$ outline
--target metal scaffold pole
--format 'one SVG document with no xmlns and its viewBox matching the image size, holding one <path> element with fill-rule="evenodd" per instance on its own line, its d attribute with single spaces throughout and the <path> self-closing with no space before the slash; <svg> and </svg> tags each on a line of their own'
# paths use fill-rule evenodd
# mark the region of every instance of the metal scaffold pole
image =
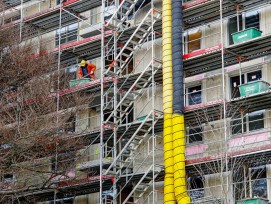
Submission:
<svg viewBox="0 0 271 204">
<path fill-rule="evenodd" d="M 117 122 L 117 111 L 116 111 L 118 103 L 118 86 L 117 81 L 118 83 L 117 75 L 114 79 L 114 88 L 113 86 L 114 92 L 114 101 L 113 99 L 114 107 L 114 124 L 118 123 Z M 117 157 L 118 146 L 117 139 L 117 131 L 114 131 L 113 142 L 113 150 L 112 154 L 113 160 Z M 118 53 L 117 52 L 117 41 L 118 39 L 117 32 L 114 32 L 114 52 L 113 56 L 116 57 Z M 116 197 L 117 193 L 117 185 L 115 181 L 113 184 L 113 197 L 117 199 L 113 199 L 113 204 L 117 204 L 117 200 L 118 198 Z M 119 5 L 119 4 L 118 0 L 116 0 L 115 3 L 115 9 L 117 9 Z M 117 66 L 114 66 L 114 73 L 118 73 Z M 117 170 L 115 165 L 113 169 L 113 173 L 116 174 Z"/>
<path fill-rule="evenodd" d="M 20 43 L 22 40 L 22 34 L 23 20 L 23 0 L 21 0 L 20 16 Z"/>
<path fill-rule="evenodd" d="M 63 0 L 60 1 L 59 18 L 59 28 L 58 43 L 58 55 L 57 72 L 57 107 L 56 114 L 57 114 L 56 118 L 57 130 L 57 135 L 59 131 L 59 117 L 60 99 L 60 75 L 61 57 L 61 37 L 62 19 L 62 6 Z M 56 142 L 56 146 L 55 151 L 56 149 L 55 156 L 55 171 L 57 171 L 57 162 L 58 158 L 57 147 L 58 144 Z M 56 194 L 57 192 L 55 188 L 54 193 L 54 204 L 56 203 Z"/>
<path fill-rule="evenodd" d="M 152 39 L 151 37 L 152 55 L 152 63 L 151 67 L 152 79 L 151 85 L 152 83 L 152 96 L 151 94 L 152 100 L 152 113 L 153 111 L 152 118 L 152 133 L 151 131 L 152 137 L 152 168 L 153 166 L 152 172 L 153 170 L 152 175 L 153 179 L 152 180 L 152 198 L 153 204 L 155 201 L 155 141 L 156 141 L 154 128 L 155 112 L 155 88 L 154 69 L 154 56 L 155 58 L 154 46 L 155 34 L 153 24 L 152 24 L 151 33 Z M 154 3 L 152 0 L 151 5 L 151 9 L 154 10 Z M 153 23 L 154 17 L 154 15 L 152 11 L 151 20 Z"/>
<path fill-rule="evenodd" d="M 101 204 L 103 203 L 102 190 L 103 192 L 103 148 L 104 120 L 104 77 L 104 50 L 105 52 L 104 43 L 104 39 L 105 35 L 104 30 L 104 21 L 103 23 L 104 16 L 105 2 L 106 1 L 102 0 L 101 13 L 102 26 L 101 27 L 101 69 L 100 74 L 101 72 L 101 78 L 100 82 L 101 84 L 101 107 L 100 126 L 100 140 L 99 155 L 100 173 L 99 183 L 100 183 L 99 199 Z"/>
<path fill-rule="evenodd" d="M 222 81 L 223 101 L 223 120 L 224 140 L 224 149 L 225 159 L 225 169 L 226 175 L 225 173 L 226 179 L 226 203 L 228 203 L 229 199 L 228 195 L 229 191 L 229 184 L 228 165 L 228 146 L 227 125 L 226 100 L 226 87 L 225 76 L 224 57 L 224 37 L 223 18 L 223 0 L 220 0 L 220 32 L 221 48 L 221 53 L 222 77 Z M 223 175 L 223 155 L 221 158 L 222 165 L 221 163 L 221 179 L 222 183 L 221 184 L 223 190 L 223 180 L 224 182 Z"/>
</svg>

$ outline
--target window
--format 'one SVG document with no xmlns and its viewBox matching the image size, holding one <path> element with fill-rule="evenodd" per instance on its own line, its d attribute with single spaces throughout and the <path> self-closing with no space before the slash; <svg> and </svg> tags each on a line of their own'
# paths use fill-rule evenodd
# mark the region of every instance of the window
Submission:
<svg viewBox="0 0 271 204">
<path fill-rule="evenodd" d="M 13 180 L 13 174 L 4 174 L 2 180 L 2 182 L 7 183 L 11 183 Z"/>
<path fill-rule="evenodd" d="M 21 17 L 21 16 L 20 12 L 21 14 L 20 9 L 17 14 L 6 19 L 4 19 L 4 23 L 6 24 L 20 19 Z"/>
<path fill-rule="evenodd" d="M 200 198 L 204 197 L 204 189 L 203 180 L 201 176 L 196 176 L 194 177 L 190 177 L 188 180 L 189 186 L 191 190 L 190 193 L 190 197 L 193 202 L 195 202 L 195 200 Z"/>
<path fill-rule="evenodd" d="M 245 23 L 244 21 L 245 25 L 245 29 L 253 27 L 259 29 L 260 29 L 260 18 L 259 11 L 250 11 L 252 12 L 245 13 Z"/>
<path fill-rule="evenodd" d="M 253 27 L 259 29 L 260 29 L 260 15 L 258 10 L 256 11 L 254 11 L 248 12 L 238 16 L 239 20 L 239 21 L 237 25 L 237 17 L 230 18 L 228 22 L 229 38 L 229 43 L 230 45 L 233 44 L 232 36 L 230 35 L 233 33 L 238 32 L 238 25 L 239 27 L 239 31 Z"/>
<path fill-rule="evenodd" d="M 247 166 L 243 166 L 244 168 L 237 169 L 234 173 L 233 175 L 234 189 L 235 200 L 241 200 L 249 197 L 252 198 L 258 197 L 267 198 L 267 190 L 266 167 L 264 166 L 260 166 L 248 168 Z"/>
<path fill-rule="evenodd" d="M 186 53 L 190 53 L 197 50 L 201 49 L 201 31 L 198 31 L 194 32 L 188 32 L 184 39 L 185 41 L 185 49 Z"/>
<path fill-rule="evenodd" d="M 59 6 L 60 2 L 64 3 L 68 1 L 66 0 L 57 0 L 56 3 L 57 6 L 58 4 Z"/>
<path fill-rule="evenodd" d="M 253 197 L 258 197 L 267 198 L 267 188 L 266 171 L 266 167 L 264 166 L 260 166 L 258 167 L 254 167 L 250 169 L 250 191 L 251 189 L 250 196 Z"/>
<path fill-rule="evenodd" d="M 201 85 L 193 87 L 187 89 L 187 97 L 188 105 L 194 105 L 202 103 L 202 96 Z"/>
<path fill-rule="evenodd" d="M 114 193 L 113 190 L 105 190 L 107 191 L 102 191 L 102 195 L 104 203 L 112 203 L 114 197 Z"/>
<path fill-rule="evenodd" d="M 189 131 L 188 139 L 188 143 L 191 143 L 203 141 L 203 128 L 201 127 L 189 127 L 188 133 Z"/>
<path fill-rule="evenodd" d="M 237 17 L 232 17 L 234 18 L 230 18 L 228 22 L 229 38 L 229 45 L 233 44 L 232 33 L 238 32 L 238 30 Z M 239 15 L 239 27 L 240 25 L 239 29 L 241 30 L 242 22 L 242 17 L 243 16 Z"/>
<path fill-rule="evenodd" d="M 56 46 L 59 45 L 59 35 L 61 36 L 60 43 L 63 44 L 73 41 L 77 40 L 77 34 L 78 28 L 78 24 L 76 23 L 77 24 L 73 24 L 63 28 L 60 31 L 59 28 L 56 32 L 56 36 L 55 40 L 56 42 Z"/>
<path fill-rule="evenodd" d="M 234 98 L 240 97 L 240 93 L 238 85 L 239 87 L 240 83 L 240 76 L 235 76 L 230 78 L 231 92 L 231 97 Z M 248 73 L 241 76 L 242 80 L 242 84 L 247 83 L 254 81 L 261 80 L 262 78 L 262 74 L 261 70 L 259 70 L 257 71 Z"/>
<path fill-rule="evenodd" d="M 238 134 L 243 133 L 249 131 L 253 131 L 258 130 L 264 128 L 264 117 L 263 110 L 259 110 L 261 111 L 257 111 L 246 114 L 243 118 L 234 119 L 231 121 L 232 133 L 233 134 Z"/>
<path fill-rule="evenodd" d="M 234 98 L 240 97 L 240 93 L 238 85 L 239 87 L 240 83 L 240 76 L 234 76 L 236 77 L 231 77 L 230 81 L 231 87 L 231 97 Z M 244 84 L 244 75 L 242 75 L 242 84 Z"/>
</svg>

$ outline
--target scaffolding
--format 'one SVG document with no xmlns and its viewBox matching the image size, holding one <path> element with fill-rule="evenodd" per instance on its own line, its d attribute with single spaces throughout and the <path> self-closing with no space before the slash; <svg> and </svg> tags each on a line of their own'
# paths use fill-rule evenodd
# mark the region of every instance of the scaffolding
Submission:
<svg viewBox="0 0 271 204">
<path fill-rule="evenodd" d="M 60 199 L 93 193 L 99 193 L 99 203 L 159 203 L 157 195 L 157 183 L 163 181 L 164 171 L 163 163 L 159 160 L 163 152 L 156 144 L 163 139 L 160 134 L 163 130 L 163 112 L 157 108 L 160 99 L 158 90 L 162 82 L 162 62 L 158 50 L 161 36 L 162 18 L 161 10 L 155 6 L 153 1 L 143 8 L 145 1 L 133 0 L 90 0 L 74 0 L 60 1 L 59 5 L 25 17 L 23 11 L 26 6 L 39 5 L 43 2 L 13 1 L 4 0 L 6 7 L 1 10 L 2 24 L 1 29 L 5 29 L 11 26 L 19 27 L 21 39 L 26 40 L 37 38 L 38 42 L 36 57 L 46 54 L 51 54 L 57 58 L 57 72 L 60 73 L 62 67 L 78 63 L 80 58 L 84 57 L 90 60 L 100 58 L 99 78 L 80 86 L 70 87 L 61 90 L 59 77 L 57 91 L 48 95 L 52 98 L 57 98 L 57 114 L 61 112 L 60 108 L 61 98 L 75 92 L 85 92 L 95 97 L 89 107 L 94 107 L 100 112 L 100 116 L 95 118 L 98 128 L 85 131 L 77 137 L 83 138 L 85 149 L 75 158 L 79 163 L 76 167 L 76 171 L 85 172 L 95 172 L 91 178 L 72 181 L 63 181 L 59 179 L 56 183 L 57 188 L 23 193 L 19 197 L 37 197 L 40 201 L 53 200 L 55 204 Z M 269 115 L 270 103 L 270 90 L 261 93 L 243 97 L 229 97 L 227 93 L 228 82 L 227 77 L 232 68 L 242 74 L 241 70 L 249 70 L 251 66 L 242 64 L 250 61 L 269 56 L 271 52 L 271 34 L 267 32 L 262 36 L 239 44 L 227 45 L 227 37 L 225 33 L 225 23 L 229 18 L 238 17 L 241 13 L 267 7 L 271 1 L 251 0 L 195 0 L 184 5 L 184 37 L 188 32 L 201 28 L 205 28 L 215 24 L 220 25 L 219 32 L 208 37 L 219 35 L 219 43 L 210 47 L 206 47 L 184 55 L 184 64 L 186 88 L 197 81 L 208 80 L 220 76 L 221 83 L 217 86 L 201 88 L 198 92 L 207 91 L 211 92 L 217 88 L 222 89 L 222 94 L 205 103 L 191 105 L 186 102 L 185 117 L 187 129 L 201 128 L 200 134 L 216 134 L 220 136 L 214 141 L 207 141 L 203 144 L 187 144 L 186 167 L 189 176 L 220 173 L 221 187 L 226 192 L 219 198 L 215 196 L 204 196 L 200 199 L 196 196 L 192 199 L 194 203 L 231 203 L 234 199 L 230 196 L 232 183 L 229 177 L 236 167 L 236 163 L 252 167 L 270 163 L 270 146 L 267 135 L 270 131 L 270 127 L 265 128 L 262 132 L 249 135 L 246 139 L 244 129 L 238 140 L 229 133 L 234 126 L 227 120 L 234 117 L 243 124 L 243 116 L 256 111 L 265 110 L 265 114 Z M 91 29 L 89 33 L 73 42 L 62 45 L 62 38 L 60 33 L 57 46 L 45 51 L 39 50 L 40 42 L 42 36 L 56 30 L 60 32 L 63 28 L 77 23 Z M 99 17 L 102 22 L 96 25 L 91 25 L 85 12 L 100 7 Z M 5 22 L 5 16 L 7 11 L 13 12 L 14 7 L 21 9 L 20 18 L 10 22 Z M 263 66 L 270 62 L 266 60 L 256 65 Z M 200 189 L 195 191 L 191 190 L 190 195 L 193 198 L 193 192 L 202 193 Z M 56 148 L 55 160 L 58 160 L 59 153 Z M 209 148 L 216 145 L 220 146 L 219 150 Z M 218 126 L 214 121 L 223 121 Z M 191 97 L 186 93 L 187 100 Z M 192 136 L 188 133 L 187 140 Z M 241 150 L 242 145 L 247 147 Z M 265 141 L 269 144 L 262 145 Z M 208 127 L 202 128 L 203 124 Z"/>
</svg>

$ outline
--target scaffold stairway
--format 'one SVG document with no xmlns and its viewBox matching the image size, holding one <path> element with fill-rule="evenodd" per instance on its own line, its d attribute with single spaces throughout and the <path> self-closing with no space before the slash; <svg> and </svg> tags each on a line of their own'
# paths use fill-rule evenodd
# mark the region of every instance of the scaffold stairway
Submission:
<svg viewBox="0 0 271 204">
<path fill-rule="evenodd" d="M 111 123 L 110 121 L 114 116 L 116 119 L 115 125 L 121 124 L 122 121 L 125 116 L 129 111 L 133 105 L 135 101 L 136 101 L 140 98 L 144 91 L 144 88 L 146 88 L 152 83 L 152 79 L 159 70 L 161 69 L 162 65 L 161 61 L 158 59 L 151 59 L 151 60 L 147 65 L 144 70 L 142 70 L 140 74 L 134 82 L 122 97 L 120 101 L 118 103 L 115 108 L 108 117 L 105 123 Z M 119 95 L 122 90 L 120 86 L 117 93 L 118 93 Z M 150 71 L 151 75 L 148 74 Z M 105 95 L 108 93 L 106 91 Z M 138 90 L 135 89 L 140 89 Z"/>
<path fill-rule="evenodd" d="M 147 170 L 138 182 L 134 185 L 133 189 L 123 202 L 123 204 L 127 203 L 131 204 L 135 204 L 140 203 L 140 198 L 149 190 L 152 185 L 153 180 L 155 180 L 157 176 L 158 176 L 162 169 L 160 167 L 156 166 L 153 163 Z M 133 201 L 127 201 L 131 198 L 133 198 Z M 151 179 L 148 178 L 150 174 L 152 175 Z"/>
<path fill-rule="evenodd" d="M 123 0 L 114 13 L 109 20 L 105 25 L 110 28 L 116 29 L 117 30 L 122 29 L 127 27 L 128 25 L 129 24 L 125 23 L 128 19 L 129 15 L 132 13 L 135 6 L 138 1 L 139 0 Z"/>
<path fill-rule="evenodd" d="M 145 43 L 152 30 L 152 28 L 156 21 L 160 19 L 161 18 L 161 14 L 158 10 L 154 9 L 150 9 L 148 12 L 137 27 L 131 36 L 127 41 L 121 48 L 121 49 L 109 67 L 105 72 L 106 75 L 120 75 L 128 64 L 132 58 L 135 51 L 139 49 L 142 44 Z M 116 72 L 111 71 L 114 67 L 118 69 L 117 70 Z"/>
<path fill-rule="evenodd" d="M 152 110 L 143 121 L 140 121 L 140 124 L 132 136 L 129 136 L 128 140 L 125 141 L 125 145 L 121 149 L 121 150 L 114 159 L 110 166 L 105 170 L 104 175 L 111 175 L 112 169 L 116 169 L 115 173 L 113 174 L 114 178 L 114 184 L 120 183 L 121 179 L 126 178 L 126 182 L 119 191 L 114 198 L 115 200 L 121 194 L 122 190 L 126 188 L 126 186 L 134 182 L 137 182 L 135 190 L 137 190 L 137 193 L 141 196 L 147 191 L 149 186 L 149 182 L 153 181 L 161 170 L 157 171 L 157 168 L 154 174 L 151 170 L 154 166 L 151 167 L 148 171 L 144 171 L 142 177 L 139 181 L 135 180 L 137 175 L 142 175 L 142 169 L 147 167 L 151 164 L 148 164 L 151 154 L 142 155 L 140 151 L 138 151 L 138 147 L 145 149 L 144 148 L 148 147 L 149 142 L 152 141 L 151 132 L 155 126 L 156 123 L 163 117 L 163 113 L 156 110 Z M 135 159 L 139 161 L 135 168 L 134 164 Z M 124 137 L 120 137 L 119 142 L 122 138 Z M 148 141 L 145 144 L 144 141 Z"/>
<path fill-rule="evenodd" d="M 111 170 L 113 167 L 117 167 L 117 171 L 116 171 L 115 175 L 118 175 L 119 178 L 124 170 L 133 168 L 131 159 L 137 149 L 142 143 L 150 133 L 154 126 L 163 115 L 162 112 L 156 110 L 150 112 L 143 121 L 138 121 L 134 122 L 140 124 L 129 139 L 122 148 L 121 150 L 114 159 L 110 166 L 109 166 L 105 172 L 105 175 L 110 174 Z M 118 140 L 119 143 L 123 137 L 123 134 Z"/>
</svg>

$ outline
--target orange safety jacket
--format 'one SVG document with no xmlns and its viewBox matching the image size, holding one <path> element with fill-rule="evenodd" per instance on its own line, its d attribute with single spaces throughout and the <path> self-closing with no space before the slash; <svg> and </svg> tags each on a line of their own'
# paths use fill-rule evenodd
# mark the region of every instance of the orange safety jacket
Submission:
<svg viewBox="0 0 271 204">
<path fill-rule="evenodd" d="M 93 64 L 87 64 L 87 68 L 88 74 L 90 77 L 90 78 L 94 79 L 95 78 L 95 74 L 94 73 L 96 69 L 96 66 Z M 83 78 L 83 74 L 81 66 L 80 66 L 78 70 L 78 76 L 79 80 L 81 78 Z"/>
</svg>

